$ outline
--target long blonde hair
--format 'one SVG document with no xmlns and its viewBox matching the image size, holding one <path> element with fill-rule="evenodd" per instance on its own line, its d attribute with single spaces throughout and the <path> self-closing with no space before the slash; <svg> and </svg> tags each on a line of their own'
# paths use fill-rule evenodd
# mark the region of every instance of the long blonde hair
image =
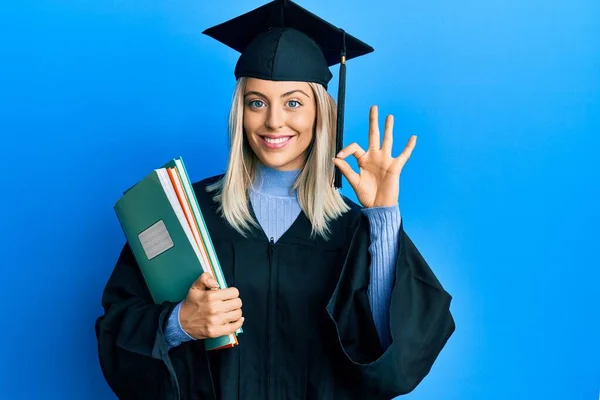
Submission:
<svg viewBox="0 0 600 400">
<path fill-rule="evenodd" d="M 307 150 L 306 162 L 291 190 L 297 189 L 299 205 L 311 223 L 312 227 L 311 238 L 318 234 L 327 240 L 330 233 L 329 222 L 339 217 L 350 209 L 337 189 L 332 186 L 334 167 L 332 159 L 335 155 L 336 103 L 322 85 L 309 83 L 316 99 L 316 120 L 313 139 Z M 229 158 L 225 175 L 215 183 L 206 187 L 209 192 L 216 191 L 214 199 L 219 205 L 218 211 L 241 235 L 246 236 L 245 230 L 249 230 L 253 226 L 258 227 L 249 210 L 248 190 L 254 180 L 259 161 L 248 142 L 243 127 L 244 97 L 246 78 L 241 78 L 236 82 L 229 118 Z"/>
</svg>

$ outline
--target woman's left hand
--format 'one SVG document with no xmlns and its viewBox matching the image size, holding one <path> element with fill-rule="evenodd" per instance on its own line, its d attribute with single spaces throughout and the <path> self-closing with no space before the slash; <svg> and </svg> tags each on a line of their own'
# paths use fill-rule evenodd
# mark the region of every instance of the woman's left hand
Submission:
<svg viewBox="0 0 600 400">
<path fill-rule="evenodd" d="M 398 157 L 393 158 L 391 154 L 393 139 L 393 116 L 389 115 L 386 119 L 383 141 L 380 145 L 380 133 L 378 123 L 378 111 L 377 106 L 372 106 L 370 112 L 369 135 L 369 149 L 365 152 L 357 143 L 353 143 L 341 150 L 333 160 L 335 164 L 346 178 L 354 190 L 360 203 L 366 208 L 392 206 L 397 204 L 399 200 L 399 180 L 402 169 L 409 158 L 416 144 L 416 136 L 412 135 L 403 151 Z M 360 171 L 358 175 L 344 159 L 352 154 L 356 158 Z"/>
</svg>

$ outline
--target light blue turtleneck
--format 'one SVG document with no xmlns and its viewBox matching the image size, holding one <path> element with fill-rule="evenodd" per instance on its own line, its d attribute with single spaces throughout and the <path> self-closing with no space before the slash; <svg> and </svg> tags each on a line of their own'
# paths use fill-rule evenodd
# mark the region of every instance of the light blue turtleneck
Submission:
<svg viewBox="0 0 600 400">
<path fill-rule="evenodd" d="M 388 346 L 391 339 L 389 333 L 389 308 L 394 276 L 394 269 L 397 256 L 397 246 L 400 229 L 401 218 L 398 204 L 386 207 L 363 208 L 362 212 L 368 217 L 370 225 L 370 243 L 369 250 L 371 255 L 370 282 L 368 290 L 368 294 L 375 324 L 384 348 Z M 291 193 L 291 188 L 300 170 L 282 171 L 259 165 L 256 178 L 253 186 L 249 192 L 251 204 L 255 214 L 265 234 L 276 242 L 291 225 L 300 213 L 301 209 L 295 192 Z M 181 302 L 172 312 L 167 322 L 166 333 L 167 345 L 169 349 L 193 338 L 182 329 L 178 318 Z"/>
</svg>

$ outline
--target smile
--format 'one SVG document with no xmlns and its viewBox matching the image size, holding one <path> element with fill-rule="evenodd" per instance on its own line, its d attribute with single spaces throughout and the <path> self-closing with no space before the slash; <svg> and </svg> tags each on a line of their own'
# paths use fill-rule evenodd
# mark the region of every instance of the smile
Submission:
<svg viewBox="0 0 600 400">
<path fill-rule="evenodd" d="M 282 148 L 288 144 L 292 138 L 292 136 L 288 136 L 286 137 L 273 138 L 265 137 L 261 137 L 262 142 L 267 148 L 276 149 Z"/>
</svg>

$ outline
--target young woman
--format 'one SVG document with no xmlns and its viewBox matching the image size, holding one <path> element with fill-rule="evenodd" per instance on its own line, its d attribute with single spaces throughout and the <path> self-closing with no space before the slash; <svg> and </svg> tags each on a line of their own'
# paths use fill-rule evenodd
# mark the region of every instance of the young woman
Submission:
<svg viewBox="0 0 600 400">
<path fill-rule="evenodd" d="M 331 44 L 338 38 L 344 54 L 354 57 L 370 51 L 367 46 L 291 2 L 279 0 L 206 31 L 211 36 L 242 52 L 235 71 L 237 82 L 230 114 L 230 152 L 226 173 L 199 181 L 193 187 L 230 288 L 221 290 L 209 274 L 201 275 L 181 302 L 153 303 L 129 246 L 125 246 L 103 294 L 104 315 L 96 323 L 100 361 L 105 378 L 120 399 L 388 399 L 412 391 L 427 374 L 456 326 L 449 309 L 451 299 L 404 231 L 398 204 L 400 174 L 417 141 L 413 136 L 400 156 L 392 157 L 393 118 L 387 117 L 381 138 L 376 107 L 371 108 L 367 150 L 354 143 L 339 151 L 336 104 L 326 90 L 330 78 Z M 238 347 L 206 352 L 202 340 L 233 333 L 243 325 Z M 359 205 L 344 197 L 332 183 L 336 166 L 343 173 L 358 197 Z M 354 155 L 361 170 L 356 174 L 344 159 Z"/>
</svg>

